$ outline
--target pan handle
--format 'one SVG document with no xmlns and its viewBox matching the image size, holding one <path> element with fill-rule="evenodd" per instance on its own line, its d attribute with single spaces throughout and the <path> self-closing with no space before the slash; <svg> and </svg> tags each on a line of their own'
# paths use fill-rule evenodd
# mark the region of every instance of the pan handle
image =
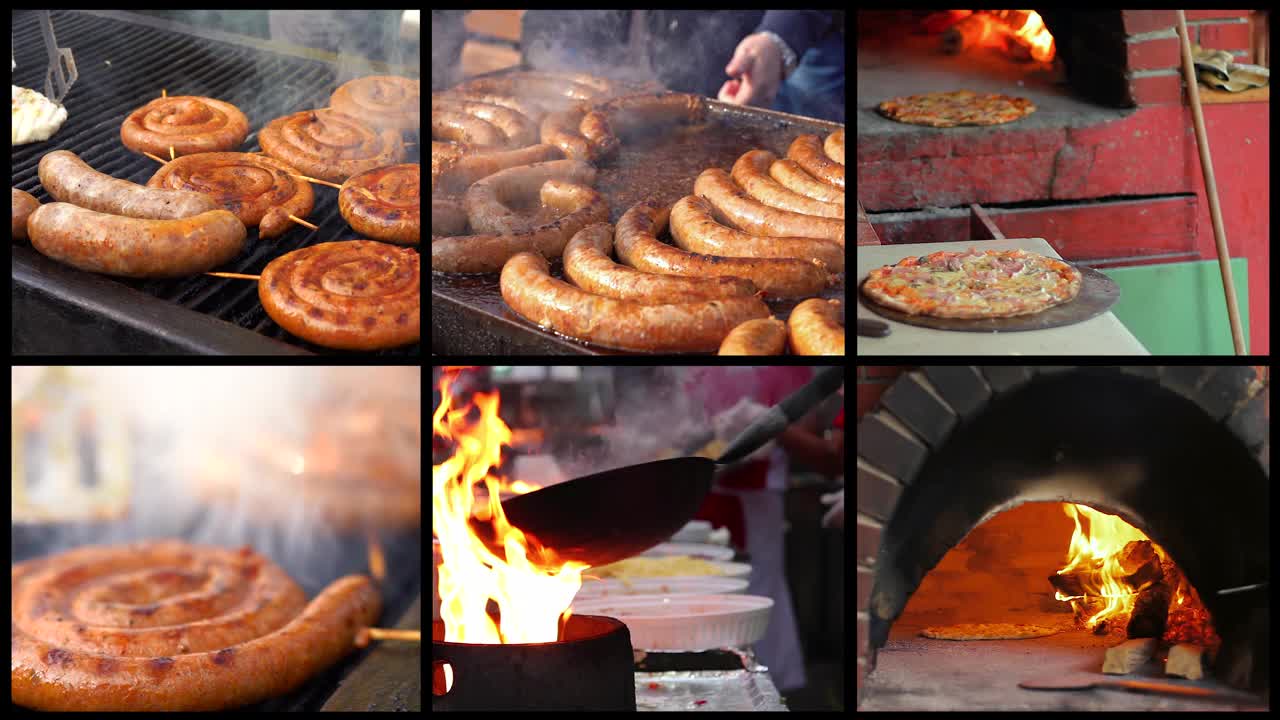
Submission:
<svg viewBox="0 0 1280 720">
<path fill-rule="evenodd" d="M 732 463 L 755 451 L 809 411 L 821 401 L 837 391 L 844 382 L 844 366 L 835 366 L 821 369 L 809 382 L 762 415 L 735 438 L 716 462 L 720 464 Z"/>
</svg>

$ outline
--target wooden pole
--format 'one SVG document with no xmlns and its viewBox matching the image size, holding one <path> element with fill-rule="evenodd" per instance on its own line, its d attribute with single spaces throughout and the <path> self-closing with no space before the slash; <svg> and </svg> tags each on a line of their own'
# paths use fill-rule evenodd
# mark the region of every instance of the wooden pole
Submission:
<svg viewBox="0 0 1280 720">
<path fill-rule="evenodd" d="M 1184 12 L 1178 9 L 1177 18 L 1184 75 L 1190 101 L 1206 194 L 1208 200 L 1233 341 L 1236 355 L 1246 354 L 1243 330 L 1241 325 L 1225 232 L 1223 226 L 1216 183 L 1199 94 Z"/>
</svg>

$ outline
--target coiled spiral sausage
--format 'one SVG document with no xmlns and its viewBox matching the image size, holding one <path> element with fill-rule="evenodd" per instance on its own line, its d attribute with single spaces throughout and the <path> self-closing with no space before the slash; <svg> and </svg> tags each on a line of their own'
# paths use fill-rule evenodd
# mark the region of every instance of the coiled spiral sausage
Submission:
<svg viewBox="0 0 1280 720">
<path fill-rule="evenodd" d="M 634 206 L 620 218 L 616 228 L 615 248 L 619 258 L 633 267 L 648 272 L 696 277 L 716 276 L 746 278 L 765 292 L 778 297 L 803 297 L 817 294 L 832 283 L 833 277 L 825 267 L 810 261 L 797 259 L 720 257 L 687 252 L 661 242 L 656 236 L 667 222 L 670 209 L 664 205 L 650 201 L 644 201 Z"/>
<path fill-rule="evenodd" d="M 176 159 L 162 166 L 147 182 L 147 187 L 198 192 L 210 197 L 224 208 L 232 212 L 248 227 L 259 226 L 259 239 L 271 239 L 289 228 L 288 215 L 305 218 L 314 208 L 314 194 L 311 184 L 299 178 L 299 170 L 275 158 L 254 153 L 203 153 Z"/>
<path fill-rule="evenodd" d="M 325 347 L 352 350 L 373 350 L 395 347 L 418 341 L 420 334 L 420 255 L 414 250 L 366 240 L 324 243 L 295 250 L 272 261 L 262 272 L 259 281 L 259 296 L 265 310 L 282 328 L 299 337 Z"/>
<path fill-rule="evenodd" d="M 124 145 L 139 153 L 148 152 L 168 159 L 170 146 L 177 156 L 237 149 L 248 134 L 249 125 L 247 117 L 235 105 L 211 98 L 196 96 L 169 96 L 155 99 L 129 114 L 121 127 L 121 138 Z"/>
<path fill-rule="evenodd" d="M 592 294 L 550 276 L 547 261 L 536 253 L 520 252 L 505 263 L 500 276 L 500 288 L 504 299 L 513 310 L 535 324 L 573 338 L 616 349 L 655 352 L 713 352 L 733 327 L 749 319 L 769 316 L 768 308 L 760 298 L 750 295 L 687 303 L 649 305 Z"/>
<path fill-rule="evenodd" d="M 610 257 L 613 241 L 613 227 L 604 222 L 587 226 L 576 234 L 566 246 L 563 257 L 565 273 L 576 285 L 594 294 L 646 304 L 665 304 L 695 302 L 719 298 L 753 295 L 757 290 L 749 280 L 732 277 L 685 277 L 644 272 L 614 263 Z"/>
<path fill-rule="evenodd" d="M 589 224 L 608 220 L 608 203 L 601 194 L 586 186 L 554 179 L 545 181 L 540 190 L 540 197 L 543 204 L 553 209 L 558 215 L 556 220 L 534 228 L 509 234 L 488 234 L 432 238 L 432 271 L 470 273 L 498 272 L 514 254 L 525 251 L 534 251 L 546 257 L 559 257 L 572 236 Z"/>
<path fill-rule="evenodd" d="M 330 107 L 349 116 L 360 118 L 378 130 L 411 131 L 420 128 L 420 80 L 396 76 L 378 75 L 354 79 L 338 87 L 330 97 Z"/>
<path fill-rule="evenodd" d="M 404 158 L 405 149 L 399 134 L 391 130 L 376 131 L 359 120 L 330 109 L 316 109 L 303 111 L 272 120 L 259 133 L 260 144 L 266 153 L 300 170 L 307 175 L 339 183 L 353 175 L 375 168 L 398 163 Z"/>
<path fill-rule="evenodd" d="M 367 576 L 340 577 L 308 604 L 302 591 L 276 564 L 246 548 L 234 550 L 162 540 L 110 547 L 88 547 L 16 564 L 12 569 L 12 702 L 32 709 L 60 711 L 174 711 L 230 709 L 289 692 L 354 649 L 355 632 L 374 623 L 381 611 L 381 596 Z"/>
<path fill-rule="evenodd" d="M 360 234 L 378 240 L 406 245 L 417 245 L 420 241 L 420 164 L 401 164 L 367 171 L 352 177 L 343 186 L 339 193 L 339 208 L 344 219 Z"/>
</svg>

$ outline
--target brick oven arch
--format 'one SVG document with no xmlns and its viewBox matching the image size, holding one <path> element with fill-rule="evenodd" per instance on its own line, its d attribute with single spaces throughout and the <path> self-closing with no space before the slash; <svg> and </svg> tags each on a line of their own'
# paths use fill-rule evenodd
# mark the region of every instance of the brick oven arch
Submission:
<svg viewBox="0 0 1280 720">
<path fill-rule="evenodd" d="M 1158 367 L 1114 368 L 929 366 L 902 374 L 881 396 L 879 405 L 860 419 L 858 434 L 859 672 L 870 672 L 894 622 L 921 581 L 947 551 L 988 518 L 1020 503 L 1034 501 L 1079 502 L 1122 517 L 1166 549 L 1198 590 L 1223 640 L 1217 675 L 1234 686 L 1258 688 L 1267 684 L 1269 629 L 1269 521 L 1267 383 L 1251 367 Z M 1260 585 L 1264 587 L 1226 594 L 1218 591 Z"/>
</svg>

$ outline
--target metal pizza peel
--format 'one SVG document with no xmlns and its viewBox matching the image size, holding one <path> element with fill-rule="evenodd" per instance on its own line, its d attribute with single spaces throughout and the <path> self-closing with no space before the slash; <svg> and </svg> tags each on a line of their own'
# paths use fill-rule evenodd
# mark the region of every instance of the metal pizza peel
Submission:
<svg viewBox="0 0 1280 720">
<path fill-rule="evenodd" d="M 1070 302 L 1034 314 L 1004 318 L 967 319 L 939 318 L 921 315 L 912 315 L 886 307 L 864 297 L 861 291 L 865 278 L 859 283 L 858 299 L 862 306 L 874 313 L 889 319 L 906 324 L 935 329 L 971 332 L 993 333 L 1038 330 L 1070 325 L 1088 320 L 1105 312 L 1117 302 L 1120 292 L 1118 285 L 1109 277 L 1094 269 L 1072 265 L 1082 274 L 1082 285 L 1079 294 Z"/>
</svg>

